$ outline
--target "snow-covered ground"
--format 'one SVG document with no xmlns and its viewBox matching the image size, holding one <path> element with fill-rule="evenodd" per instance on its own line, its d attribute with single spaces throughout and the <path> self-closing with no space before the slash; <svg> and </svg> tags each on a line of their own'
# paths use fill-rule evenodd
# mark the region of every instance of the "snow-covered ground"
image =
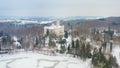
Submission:
<svg viewBox="0 0 120 68">
<path fill-rule="evenodd" d="M 115 45 L 117 46 L 113 47 L 112 55 L 116 57 L 117 62 L 119 65 L 120 67 L 120 46 L 119 45 Z"/>
<path fill-rule="evenodd" d="M 0 55 L 0 68 L 90 68 L 91 65 L 90 60 L 91 59 L 89 59 L 84 62 L 82 60 L 70 57 L 64 56 L 49 56 L 36 53 L 30 52 L 23 52 L 21 53 L 14 54 L 8 55 L 9 54 L 4 55 Z"/>
</svg>

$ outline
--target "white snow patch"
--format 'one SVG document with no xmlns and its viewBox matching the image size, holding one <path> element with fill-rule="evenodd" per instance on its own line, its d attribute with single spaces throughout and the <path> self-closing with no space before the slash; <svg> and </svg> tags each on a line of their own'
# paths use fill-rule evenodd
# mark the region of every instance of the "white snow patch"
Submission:
<svg viewBox="0 0 120 68">
<path fill-rule="evenodd" d="M 115 45 L 115 47 L 113 47 L 112 55 L 116 57 L 117 62 L 120 66 L 120 46 L 119 45 Z"/>
<path fill-rule="evenodd" d="M 73 67 L 78 68 L 90 68 L 91 65 L 90 60 L 87 59 L 87 60 L 83 62 L 82 60 L 70 57 L 64 56 L 49 56 L 36 53 L 30 52 L 22 52 L 20 53 L 9 55 L 8 54 L 0 56 L 0 68 L 7 68 L 7 66 L 11 68 L 47 68 L 45 67 L 50 68 L 75 68 Z"/>
</svg>

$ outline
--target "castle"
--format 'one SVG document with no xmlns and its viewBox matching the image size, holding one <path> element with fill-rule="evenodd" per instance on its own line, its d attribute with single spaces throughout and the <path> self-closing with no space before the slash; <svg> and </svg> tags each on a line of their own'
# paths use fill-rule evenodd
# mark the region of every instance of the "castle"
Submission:
<svg viewBox="0 0 120 68">
<path fill-rule="evenodd" d="M 57 34 L 55 35 L 57 36 L 64 35 L 64 25 L 60 25 L 60 21 L 58 20 L 57 19 L 56 24 L 52 24 L 51 26 L 45 26 L 44 29 L 44 34 L 48 33 L 47 32 L 47 30 L 51 33 Z"/>
</svg>

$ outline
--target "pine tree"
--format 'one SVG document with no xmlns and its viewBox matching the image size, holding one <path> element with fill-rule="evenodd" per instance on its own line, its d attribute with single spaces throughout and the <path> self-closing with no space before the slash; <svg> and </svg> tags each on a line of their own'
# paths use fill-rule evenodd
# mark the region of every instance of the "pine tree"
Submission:
<svg viewBox="0 0 120 68">
<path fill-rule="evenodd" d="M 47 28 L 46 35 L 49 36 L 49 30 Z"/>
<path fill-rule="evenodd" d="M 66 30 L 64 36 L 66 38 L 68 38 L 68 32 Z"/>
<path fill-rule="evenodd" d="M 51 37 L 49 37 L 49 46 L 51 47 L 55 47 L 56 45 L 54 41 L 53 41 Z"/>
<path fill-rule="evenodd" d="M 74 40 L 72 40 L 72 48 L 75 48 Z"/>
<path fill-rule="evenodd" d="M 69 54 L 70 52 L 70 44 L 67 48 L 68 52 Z"/>
<path fill-rule="evenodd" d="M 79 50 L 79 45 L 80 47 L 79 42 L 79 40 L 77 38 L 76 42 L 75 51 L 75 55 L 78 56 Z"/>
<path fill-rule="evenodd" d="M 65 53 L 66 49 L 64 45 L 61 45 L 61 48 L 60 53 Z"/>
<path fill-rule="evenodd" d="M 76 43 L 76 48 L 79 48 L 79 40 L 77 38 Z"/>
<path fill-rule="evenodd" d="M 86 54 L 85 43 L 82 43 L 81 48 L 80 52 L 81 50 L 81 57 L 84 61 L 86 58 Z"/>
<path fill-rule="evenodd" d="M 116 63 L 116 59 L 111 55 L 110 54 L 108 59 L 105 59 L 107 58 L 103 55 L 105 54 L 101 52 L 101 48 L 97 49 L 94 49 L 93 55 L 92 58 L 92 63 L 94 67 L 95 68 L 113 68 L 111 67 L 115 68 L 119 68 L 118 64 Z"/>
<path fill-rule="evenodd" d="M 86 46 L 86 57 L 91 58 L 91 48 L 89 42 Z"/>
<path fill-rule="evenodd" d="M 36 38 L 34 47 L 38 47 L 37 46 L 39 43 L 39 41 L 37 37 Z"/>
</svg>

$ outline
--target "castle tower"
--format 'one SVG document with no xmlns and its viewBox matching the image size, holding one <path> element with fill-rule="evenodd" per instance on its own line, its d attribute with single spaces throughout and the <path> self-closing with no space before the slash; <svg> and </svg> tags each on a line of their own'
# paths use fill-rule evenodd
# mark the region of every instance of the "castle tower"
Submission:
<svg viewBox="0 0 120 68">
<path fill-rule="evenodd" d="M 56 24 L 56 26 L 60 26 L 60 21 L 61 20 L 57 19 Z"/>
</svg>

